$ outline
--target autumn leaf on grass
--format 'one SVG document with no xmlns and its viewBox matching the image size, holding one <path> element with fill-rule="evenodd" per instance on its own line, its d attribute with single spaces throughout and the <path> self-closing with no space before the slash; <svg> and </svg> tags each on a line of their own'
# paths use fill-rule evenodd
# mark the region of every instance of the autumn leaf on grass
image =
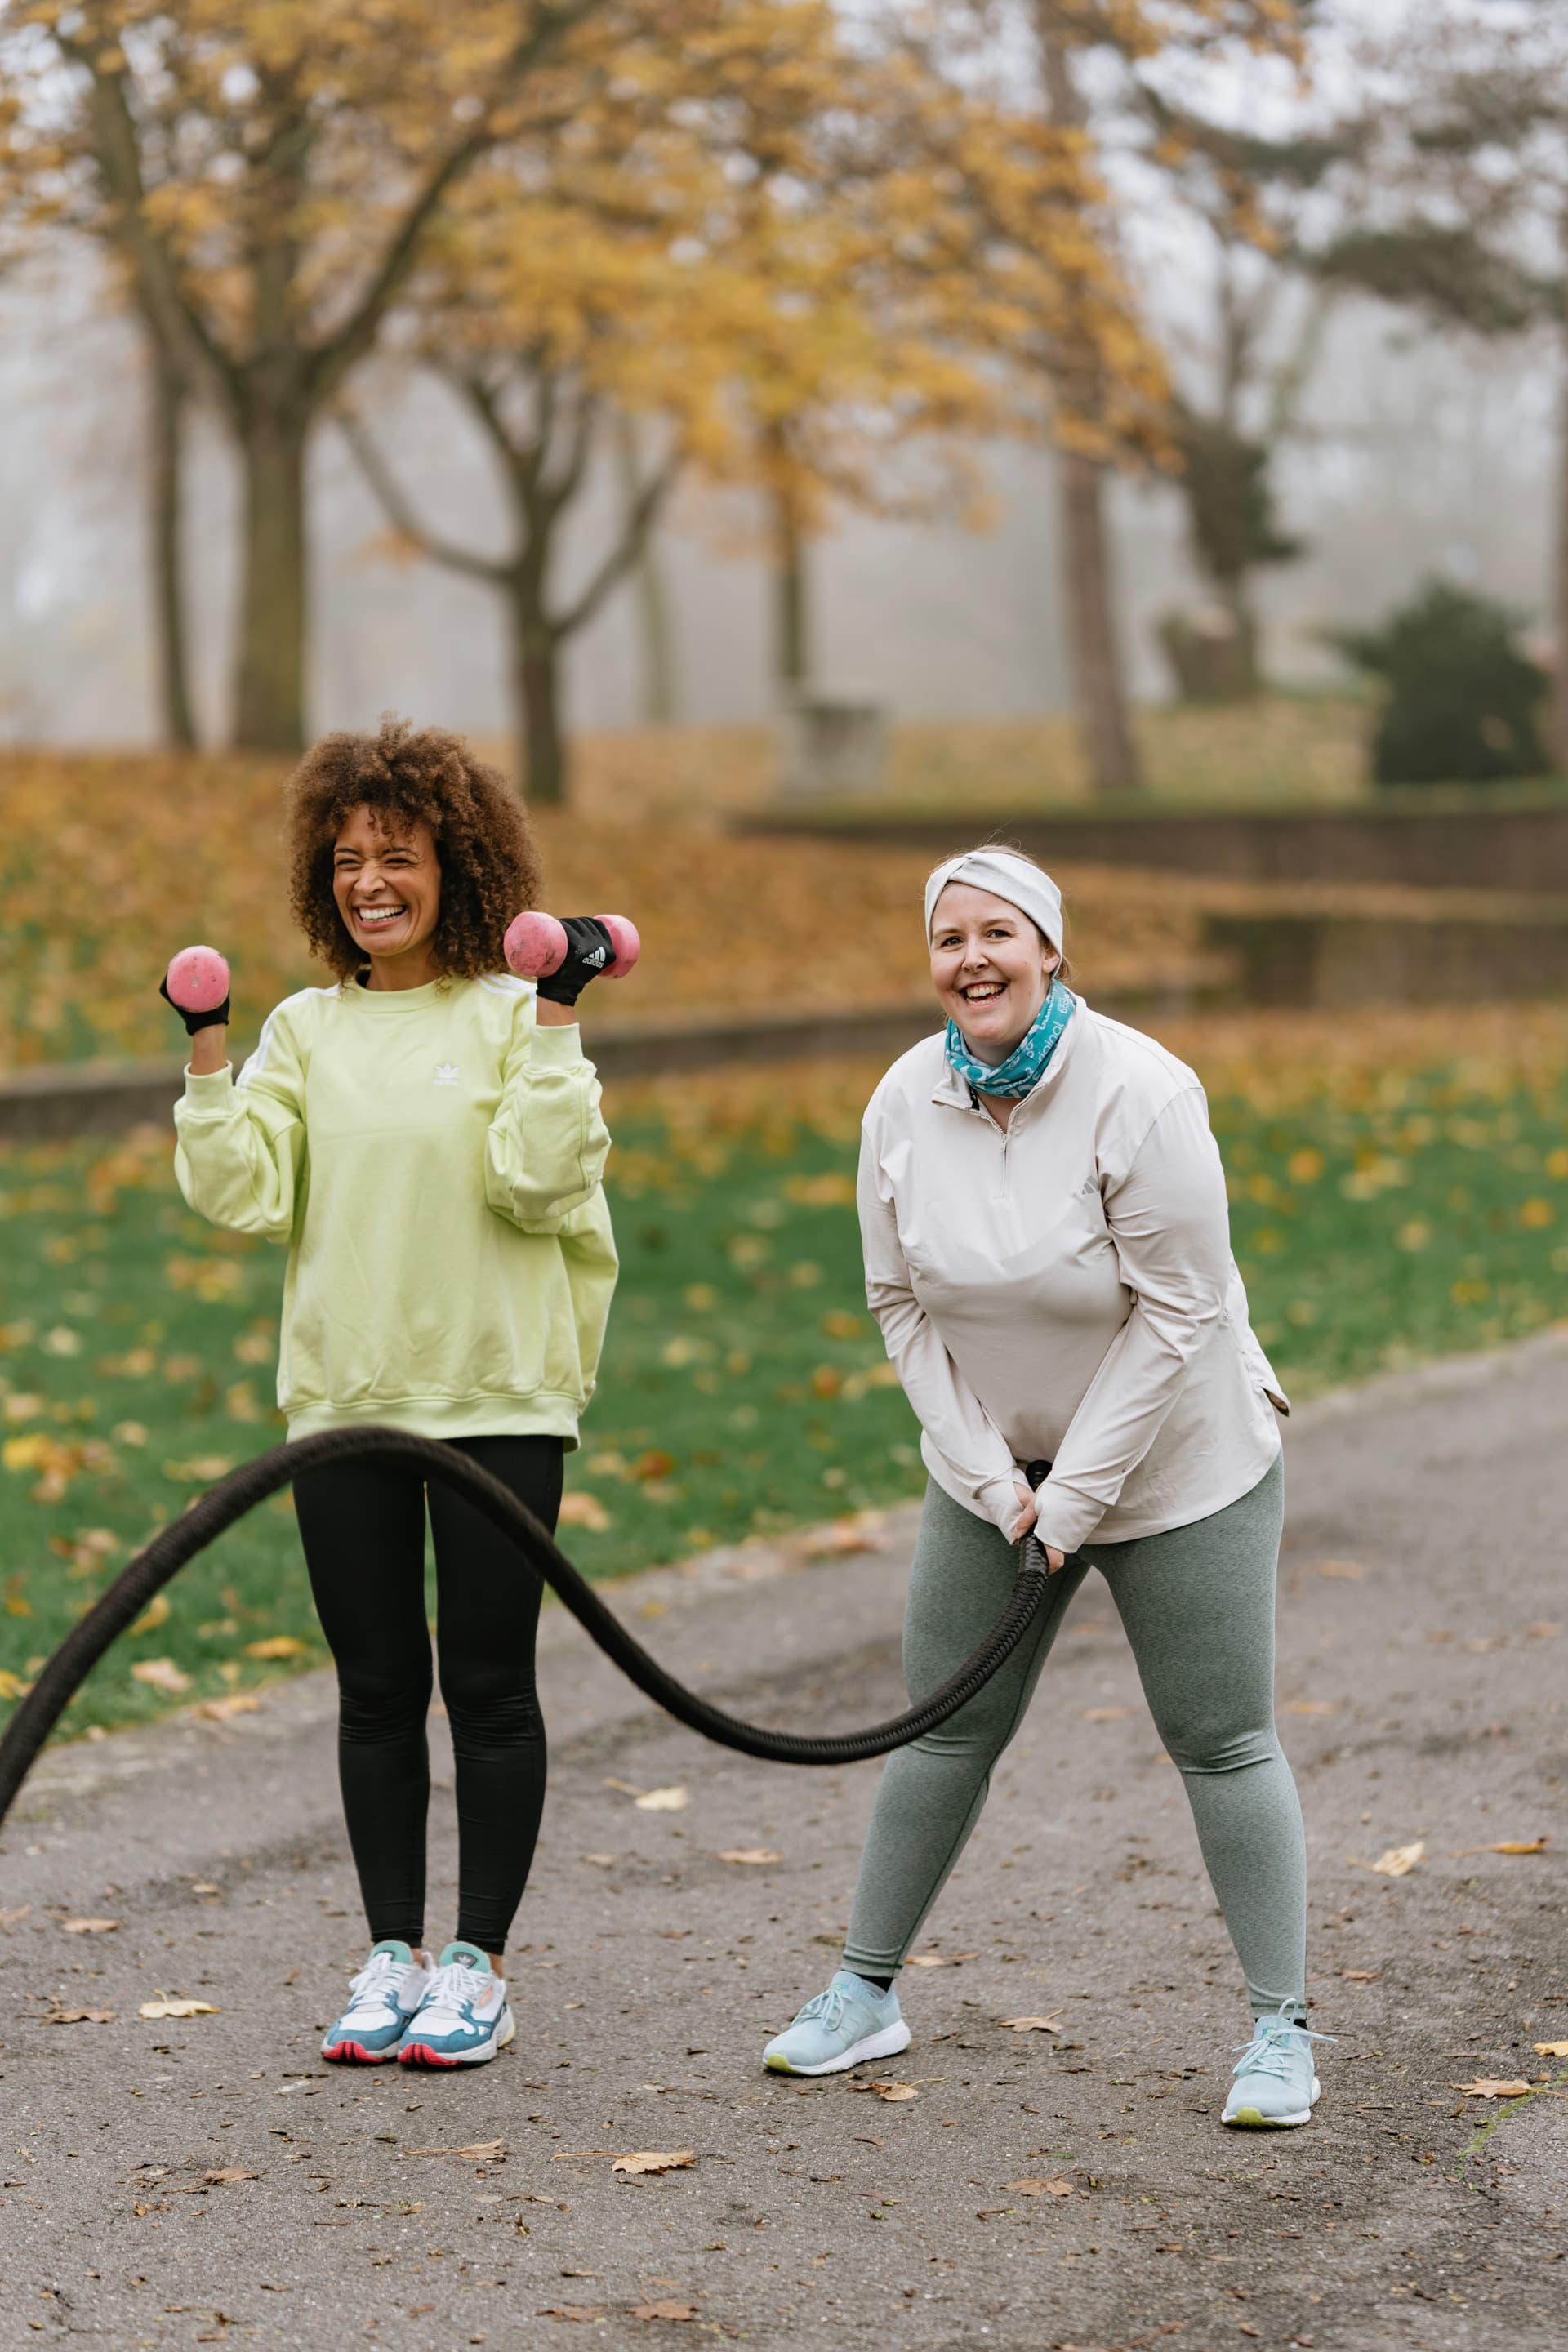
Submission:
<svg viewBox="0 0 1568 2352">
<path fill-rule="evenodd" d="M 203 1719 L 223 1722 L 239 1715 L 260 1710 L 262 1702 L 257 1696 L 247 1693 L 235 1693 L 223 1696 L 198 1702 L 190 1712 Z"/>
<path fill-rule="evenodd" d="M 279 1661 L 305 1655 L 309 1645 L 298 1637 L 288 1635 L 274 1635 L 246 1644 L 244 1655 L 261 1661 Z"/>
<path fill-rule="evenodd" d="M 978 1957 L 977 1952 L 972 1951 L 952 1955 L 933 1954 L 908 1955 L 905 1965 L 921 1968 L 934 1968 L 947 1966 L 956 1966 Z"/>
<path fill-rule="evenodd" d="M 996 2021 L 1002 2029 L 1018 2032 L 1042 2031 L 1058 2034 L 1062 2030 L 1059 2014 L 1053 2017 L 1025 2016 Z"/>
<path fill-rule="evenodd" d="M 171 1603 L 166 1593 L 159 1591 L 147 1607 L 127 1630 L 130 1636 L 133 1637 L 155 1630 L 168 1621 L 172 1612 Z"/>
<path fill-rule="evenodd" d="M 1468 2084 L 1459 2084 L 1453 2086 L 1468 2098 L 1491 2099 L 1513 2098 L 1527 2095 L 1532 2087 L 1528 2082 L 1521 2078 L 1506 2079 L 1483 2077 Z"/>
<path fill-rule="evenodd" d="M 188 2019 L 198 2015 L 222 2013 L 215 2005 L 184 1997 L 172 1997 L 160 1993 L 139 2006 L 138 2015 L 147 2020 Z"/>
<path fill-rule="evenodd" d="M 1391 1877 L 1398 1877 L 1407 1874 L 1426 1857 L 1426 1842 L 1418 1840 L 1407 1845 L 1387 1849 L 1373 1862 L 1368 1863 L 1359 1856 L 1347 1857 L 1352 1865 Z"/>
<path fill-rule="evenodd" d="M 108 1933 L 117 1929 L 124 1924 L 119 1918 L 87 1916 L 61 1921 L 62 1931 L 72 1935 Z"/>
<path fill-rule="evenodd" d="M 1038 2196 L 1047 2195 L 1056 2198 L 1067 2198 L 1074 2195 L 1074 2184 L 1060 2179 L 1027 2178 L 1005 2184 L 1007 2190 L 1025 2196 Z"/>
<path fill-rule="evenodd" d="M 661 2174 L 670 2169 L 693 2168 L 696 2161 L 695 2151 L 689 2148 L 677 2151 L 639 2151 L 616 2156 L 612 2167 L 612 2172 L 626 2175 Z"/>
<path fill-rule="evenodd" d="M 26 1696 L 33 1688 L 32 1681 L 24 1681 L 8 1669 L 0 1668 L 0 1701 L 14 1701 Z"/>
<path fill-rule="evenodd" d="M 807 1559 L 823 1559 L 882 1549 L 884 1546 L 885 1514 L 879 1511 L 858 1512 L 836 1521 L 809 1537 L 804 1547 Z"/>
<path fill-rule="evenodd" d="M 765 1865 L 781 1862 L 784 1858 L 779 1852 L 764 1848 L 722 1850 L 714 1857 L 724 1863 L 738 1865 Z"/>
<path fill-rule="evenodd" d="M 693 2304 L 664 2298 L 634 2307 L 631 2316 L 638 2320 L 657 2320 L 689 2321 L 696 2317 L 699 2307 Z"/>
<path fill-rule="evenodd" d="M 51 2012 L 41 2021 L 47 2025 L 61 2025 L 85 2021 L 98 2023 L 115 2021 L 118 2012 L 112 2009 L 98 2008 L 62 2009 Z"/>
<path fill-rule="evenodd" d="M 587 1491 L 578 1490 L 563 1495 L 558 1516 L 560 1525 L 581 1527 L 592 1532 L 605 1532 L 610 1528 L 613 1521 L 597 1496 Z"/>
<path fill-rule="evenodd" d="M 162 1464 L 163 1475 L 173 1482 L 205 1486 L 216 1483 L 227 1475 L 234 1466 L 233 1457 L 214 1454 L 198 1456 L 184 1461 L 170 1460 Z"/>
<path fill-rule="evenodd" d="M 168 1657 L 137 1662 L 130 1668 L 132 1678 L 150 1686 L 174 1696 L 182 1695 L 192 1687 L 192 1677 L 184 1673 Z"/>
</svg>

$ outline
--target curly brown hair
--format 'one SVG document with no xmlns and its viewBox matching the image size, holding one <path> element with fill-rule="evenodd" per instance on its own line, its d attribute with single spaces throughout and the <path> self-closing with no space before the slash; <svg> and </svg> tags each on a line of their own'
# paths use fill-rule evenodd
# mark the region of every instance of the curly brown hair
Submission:
<svg viewBox="0 0 1568 2352">
<path fill-rule="evenodd" d="M 521 805 L 500 773 L 476 759 L 464 740 L 453 734 L 386 716 L 374 734 L 342 731 L 328 734 L 313 746 L 291 778 L 289 789 L 289 887 L 291 908 L 313 952 L 342 981 L 352 977 L 366 961 L 342 922 L 332 894 L 335 838 L 355 807 L 366 806 L 376 822 L 424 820 L 435 836 L 441 876 L 440 912 L 430 948 L 441 977 L 475 978 L 503 969 L 502 935 L 514 914 L 534 906 L 542 879 L 538 852 Z"/>
</svg>

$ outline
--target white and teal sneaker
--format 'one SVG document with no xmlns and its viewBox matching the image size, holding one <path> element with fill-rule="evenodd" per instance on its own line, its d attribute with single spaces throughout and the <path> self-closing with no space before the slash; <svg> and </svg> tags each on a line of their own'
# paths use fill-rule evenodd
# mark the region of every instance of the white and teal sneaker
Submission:
<svg viewBox="0 0 1568 2352">
<path fill-rule="evenodd" d="M 400 1940 L 385 1939 L 374 1945 L 364 1968 L 351 1979 L 351 2005 L 330 2029 L 321 2047 L 321 2055 L 331 2062 L 371 2064 L 395 2059 L 409 2022 L 420 2005 L 431 1979 L 431 1972 L 412 1956 L 409 1946 Z"/>
<path fill-rule="evenodd" d="M 1222 2124 L 1235 2127 L 1276 2128 L 1300 2126 L 1309 2122 L 1321 2089 L 1314 2064 L 1311 2043 L 1332 2037 L 1313 2034 L 1287 2013 L 1259 2016 L 1251 2042 L 1243 2047 L 1222 2115 Z"/>
<path fill-rule="evenodd" d="M 846 1968 L 836 1974 L 826 1990 L 806 2003 L 787 2030 L 767 2044 L 763 2064 L 769 2070 L 795 2074 L 816 2075 L 847 2069 L 873 2059 L 895 2055 L 907 2048 L 912 2037 L 900 2011 L 896 1991 L 890 1987 L 885 1992 Z"/>
<path fill-rule="evenodd" d="M 506 1998 L 506 1982 L 495 1975 L 486 1954 L 468 1943 L 455 1941 L 442 1952 L 416 2017 L 411 2021 L 397 2054 L 402 2065 L 443 2067 L 480 2063 L 494 2057 L 514 2038 L 515 2023 Z"/>
</svg>

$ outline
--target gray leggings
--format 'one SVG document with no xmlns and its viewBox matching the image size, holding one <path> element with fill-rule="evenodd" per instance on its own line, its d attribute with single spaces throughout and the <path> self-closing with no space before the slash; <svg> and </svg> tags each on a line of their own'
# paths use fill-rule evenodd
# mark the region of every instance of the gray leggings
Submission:
<svg viewBox="0 0 1568 2352">
<path fill-rule="evenodd" d="M 871 1977 L 896 1973 L 959 1856 L 985 1801 L 992 1768 L 1018 1727 L 1070 1601 L 1091 1566 L 1104 1574 L 1126 1632 L 1158 1732 L 1185 1783 L 1205 1864 L 1247 1981 L 1255 2014 L 1300 2010 L 1304 2002 L 1306 1911 L 1304 1837 L 1297 1790 L 1272 1723 L 1275 1580 L 1283 1507 L 1283 1468 L 1279 1459 L 1252 1491 L 1209 1517 L 1153 1537 L 1088 1546 L 1056 1576 L 1043 1618 L 987 1685 L 942 1728 L 893 1755 L 884 1769 L 859 1873 L 844 1965 Z M 963 1509 L 933 1483 L 928 1487 L 906 1609 L 903 1647 L 907 1686 L 913 1700 L 939 1686 L 975 1648 L 1005 1606 L 1016 1575 L 1016 1552 L 994 1527 Z"/>
</svg>

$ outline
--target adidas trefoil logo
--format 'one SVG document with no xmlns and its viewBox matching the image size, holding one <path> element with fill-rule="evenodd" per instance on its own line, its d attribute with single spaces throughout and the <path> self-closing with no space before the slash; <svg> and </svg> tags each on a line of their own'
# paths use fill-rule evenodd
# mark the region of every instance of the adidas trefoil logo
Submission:
<svg viewBox="0 0 1568 2352">
<path fill-rule="evenodd" d="M 458 1079 L 458 1066 L 456 1063 L 443 1062 L 437 1065 L 435 1074 L 435 1084 L 444 1086 L 457 1086 Z"/>
</svg>

